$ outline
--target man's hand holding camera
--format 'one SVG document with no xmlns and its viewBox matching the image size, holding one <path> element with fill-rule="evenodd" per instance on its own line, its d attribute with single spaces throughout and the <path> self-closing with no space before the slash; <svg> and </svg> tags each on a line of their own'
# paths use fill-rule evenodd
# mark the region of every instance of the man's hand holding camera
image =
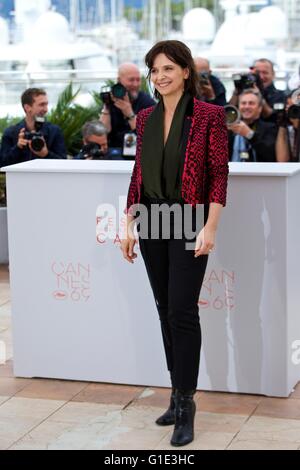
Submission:
<svg viewBox="0 0 300 470">
<path fill-rule="evenodd" d="M 240 121 L 235 123 L 227 126 L 229 130 L 235 133 L 247 138 L 252 132 L 251 128 L 244 122 L 242 121 Z"/>
<path fill-rule="evenodd" d="M 43 158 L 47 157 L 49 152 L 47 146 L 47 145 L 43 137 L 42 138 L 43 142 L 44 140 L 44 147 L 39 151 L 34 150 L 32 147 L 31 141 L 29 141 L 29 144 L 28 144 L 31 151 L 33 153 L 38 156 L 38 157 Z"/>
<path fill-rule="evenodd" d="M 216 97 L 214 90 L 209 79 L 205 80 L 207 81 L 200 81 L 201 93 L 207 100 L 214 100 Z"/>
<path fill-rule="evenodd" d="M 128 118 L 134 114 L 131 103 L 129 97 L 128 93 L 126 93 L 126 95 L 122 98 L 117 98 L 112 95 L 111 94 L 111 98 L 115 106 L 119 109 L 120 109 L 123 114 L 125 118 Z"/>
<path fill-rule="evenodd" d="M 131 130 L 135 130 L 136 128 L 136 117 L 134 112 L 132 106 L 128 92 L 127 91 L 123 98 L 117 98 L 111 94 L 111 98 L 115 107 L 117 107 L 122 113 L 124 117 L 128 122 L 131 129 Z"/>
<path fill-rule="evenodd" d="M 30 142 L 26 139 L 25 138 L 25 128 L 22 128 L 19 133 L 18 138 L 17 146 L 21 149 L 24 149 L 28 144 Z"/>
<path fill-rule="evenodd" d="M 25 138 L 26 132 L 25 128 L 22 128 L 19 133 L 18 138 L 17 146 L 21 149 L 24 149 L 28 144 L 28 146 L 33 154 L 41 158 L 43 158 L 47 157 L 49 152 L 47 146 L 47 145 L 43 137 L 40 139 L 44 141 L 44 145 L 41 150 L 38 151 L 33 149 L 32 146 L 31 140 L 29 140 Z"/>
</svg>

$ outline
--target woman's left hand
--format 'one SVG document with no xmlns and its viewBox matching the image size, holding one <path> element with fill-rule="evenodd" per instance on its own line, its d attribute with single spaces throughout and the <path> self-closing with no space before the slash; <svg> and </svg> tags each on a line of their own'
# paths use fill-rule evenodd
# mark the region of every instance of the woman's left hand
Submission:
<svg viewBox="0 0 300 470">
<path fill-rule="evenodd" d="M 212 250 L 215 244 L 215 238 L 216 230 L 209 226 L 205 225 L 198 235 L 196 240 L 195 253 L 194 257 L 198 257 L 201 255 L 205 255 L 209 254 Z"/>
</svg>

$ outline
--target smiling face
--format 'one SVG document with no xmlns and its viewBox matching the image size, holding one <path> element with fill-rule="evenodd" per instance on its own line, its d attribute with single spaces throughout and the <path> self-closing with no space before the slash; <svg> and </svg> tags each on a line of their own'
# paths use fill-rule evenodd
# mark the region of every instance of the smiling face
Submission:
<svg viewBox="0 0 300 470">
<path fill-rule="evenodd" d="M 183 68 L 179 65 L 172 61 L 164 54 L 160 53 L 154 58 L 153 66 L 150 71 L 150 77 L 153 84 L 155 88 L 162 97 L 182 95 L 185 85 L 185 80 L 189 77 L 189 72 L 188 68 Z"/>
<path fill-rule="evenodd" d="M 246 93 L 242 95 L 241 94 L 239 101 L 239 109 L 242 117 L 245 122 L 249 122 L 250 123 L 254 121 L 259 118 L 260 115 L 262 110 L 262 107 L 258 96 L 252 93 Z"/>
<path fill-rule="evenodd" d="M 41 95 L 34 96 L 33 101 L 31 105 L 27 104 L 24 105 L 24 109 L 27 116 L 34 118 L 38 116 L 43 117 L 47 114 L 48 110 L 48 99 L 46 94 L 39 94 Z"/>
</svg>

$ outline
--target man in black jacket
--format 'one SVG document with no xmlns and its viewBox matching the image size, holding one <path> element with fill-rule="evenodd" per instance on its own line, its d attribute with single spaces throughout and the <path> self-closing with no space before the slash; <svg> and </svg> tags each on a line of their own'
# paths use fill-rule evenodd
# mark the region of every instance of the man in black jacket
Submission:
<svg viewBox="0 0 300 470">
<path fill-rule="evenodd" d="M 213 104 L 221 106 L 226 106 L 226 90 L 220 79 L 211 73 L 209 61 L 206 58 L 198 57 L 194 59 L 196 71 L 199 73 L 201 91 L 201 95 L 199 98 L 203 101 Z"/>
<path fill-rule="evenodd" d="M 155 101 L 146 93 L 140 90 L 142 84 L 140 71 L 136 65 L 132 63 L 124 63 L 119 66 L 118 73 L 118 82 L 127 90 L 126 95 L 122 98 L 117 98 L 111 96 L 112 103 L 104 105 L 101 112 L 100 119 L 107 129 L 108 133 L 108 142 L 110 147 L 119 148 L 123 149 L 126 134 L 136 132 L 136 116 L 140 110 L 150 107 L 155 105 Z"/>
<path fill-rule="evenodd" d="M 249 72 L 250 72 L 259 76 L 260 80 L 259 87 L 257 83 L 252 86 L 255 91 L 260 91 L 263 99 L 262 104 L 262 109 L 261 118 L 268 122 L 273 122 L 277 125 L 277 117 L 276 112 L 274 109 L 274 105 L 279 104 L 285 104 L 285 95 L 284 91 L 277 89 L 274 84 L 275 75 L 274 64 L 268 59 L 262 58 L 255 61 Z M 239 91 L 236 87 L 229 101 L 230 104 L 237 106 L 239 93 Z"/>
<path fill-rule="evenodd" d="M 233 124 L 228 126 L 229 131 L 229 153 L 231 161 L 258 162 L 276 162 L 276 157 L 275 148 L 277 133 L 277 126 L 270 122 L 265 122 L 260 118 L 262 110 L 262 97 L 260 93 L 252 89 L 246 89 L 239 95 L 239 109 L 241 116 L 241 120 Z"/>
<path fill-rule="evenodd" d="M 5 166 L 39 158 L 56 159 L 66 158 L 66 150 L 63 135 L 59 127 L 48 122 L 43 122 L 44 118 L 48 111 L 48 99 L 45 91 L 37 88 L 28 88 L 22 95 L 21 100 L 23 108 L 25 112 L 25 119 L 15 125 L 10 127 L 5 130 L 2 138 L 0 152 L 0 166 Z M 37 128 L 37 122 L 39 122 L 41 137 L 40 142 L 41 144 L 37 151 L 32 139 L 35 136 Z"/>
</svg>

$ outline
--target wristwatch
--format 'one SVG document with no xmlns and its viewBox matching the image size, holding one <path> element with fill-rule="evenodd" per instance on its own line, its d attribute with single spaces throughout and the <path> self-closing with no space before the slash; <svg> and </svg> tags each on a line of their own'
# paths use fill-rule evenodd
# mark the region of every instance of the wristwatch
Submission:
<svg viewBox="0 0 300 470">
<path fill-rule="evenodd" d="M 246 136 L 245 136 L 247 140 L 251 140 L 253 137 L 255 132 L 252 130 L 250 130 Z"/>
<path fill-rule="evenodd" d="M 134 113 L 130 114 L 130 115 L 126 117 L 126 121 L 127 119 L 128 121 L 134 118 L 135 117 L 135 113 Z"/>
</svg>

